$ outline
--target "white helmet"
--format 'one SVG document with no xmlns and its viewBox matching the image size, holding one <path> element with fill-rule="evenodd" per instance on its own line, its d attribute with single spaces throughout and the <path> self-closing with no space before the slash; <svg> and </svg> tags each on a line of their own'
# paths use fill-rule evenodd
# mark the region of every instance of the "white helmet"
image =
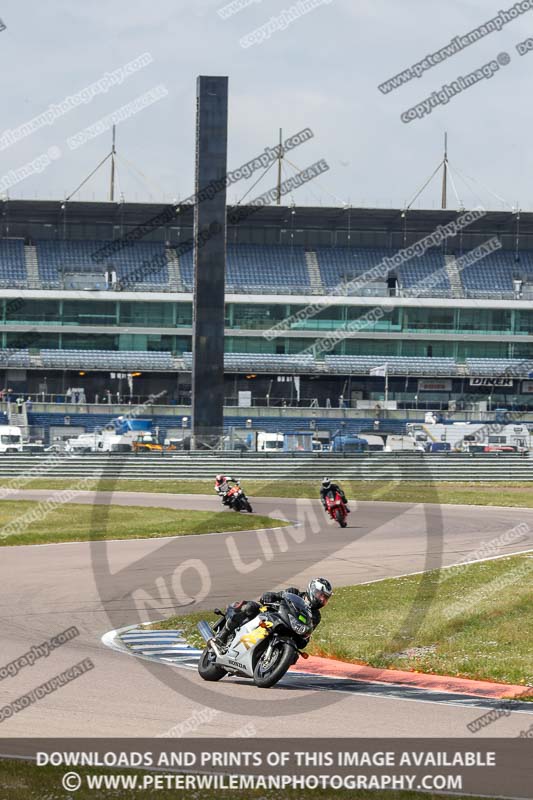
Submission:
<svg viewBox="0 0 533 800">
<path fill-rule="evenodd" d="M 333 593 L 332 585 L 327 579 L 318 577 L 320 578 L 313 578 L 309 583 L 307 589 L 307 593 L 311 607 L 315 609 L 321 608 L 326 605 Z"/>
</svg>

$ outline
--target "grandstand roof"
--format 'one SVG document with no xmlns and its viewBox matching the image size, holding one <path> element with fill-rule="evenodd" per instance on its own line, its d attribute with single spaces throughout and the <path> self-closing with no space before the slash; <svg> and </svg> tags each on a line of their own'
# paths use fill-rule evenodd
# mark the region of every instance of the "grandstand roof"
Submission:
<svg viewBox="0 0 533 800">
<path fill-rule="evenodd" d="M 0 204 L 4 224 L 29 225 L 35 223 L 54 225 L 75 223 L 110 224 L 131 226 L 145 222 L 168 208 L 168 204 L 69 201 L 66 205 L 62 201 L 24 200 L 4 199 Z M 269 206 L 258 209 L 250 218 L 239 223 L 240 227 L 282 226 L 290 222 L 294 210 L 297 221 L 297 227 L 330 230 L 359 229 L 381 231 L 402 231 L 405 223 L 400 209 L 358 208 L 345 207 Z M 455 219 L 459 212 L 453 209 L 443 210 L 413 210 L 407 212 L 408 230 L 413 231 L 430 231 Z M 489 211 L 483 218 L 471 224 L 469 230 L 508 233 L 513 232 L 516 222 L 516 215 L 509 211 Z M 533 235 L 533 213 L 520 212 L 520 230 L 522 236 Z M 193 205 L 184 205 L 180 207 L 179 221 L 192 224 Z M 228 206 L 228 214 L 236 207 Z M 25 234 L 10 232 L 11 236 Z"/>
</svg>

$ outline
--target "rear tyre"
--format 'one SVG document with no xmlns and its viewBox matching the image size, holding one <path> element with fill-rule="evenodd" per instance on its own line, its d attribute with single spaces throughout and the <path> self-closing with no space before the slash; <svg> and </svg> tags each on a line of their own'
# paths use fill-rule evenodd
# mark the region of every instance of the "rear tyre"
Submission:
<svg viewBox="0 0 533 800">
<path fill-rule="evenodd" d="M 198 671 L 200 676 L 206 681 L 219 681 L 224 677 L 226 673 L 224 669 L 220 667 L 215 663 L 213 663 L 216 657 L 209 647 L 206 647 L 203 652 L 198 665 Z"/>
<path fill-rule="evenodd" d="M 254 683 L 260 688 L 269 688 L 275 684 L 283 677 L 295 660 L 295 652 L 292 646 L 283 642 L 279 642 L 272 650 L 270 658 L 267 663 L 265 660 L 268 648 L 265 648 L 265 652 L 261 654 L 254 668 Z"/>
</svg>

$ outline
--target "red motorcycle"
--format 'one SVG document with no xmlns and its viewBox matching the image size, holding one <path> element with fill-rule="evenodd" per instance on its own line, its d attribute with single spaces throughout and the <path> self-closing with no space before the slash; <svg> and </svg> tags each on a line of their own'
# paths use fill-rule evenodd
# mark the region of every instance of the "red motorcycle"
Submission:
<svg viewBox="0 0 533 800">
<path fill-rule="evenodd" d="M 330 492 L 325 496 L 326 509 L 332 520 L 337 521 L 341 528 L 347 527 L 346 517 L 347 517 L 346 505 L 343 501 L 342 498 L 338 492 Z"/>
<path fill-rule="evenodd" d="M 252 507 L 247 497 L 238 482 L 227 493 L 225 498 L 227 506 L 237 512 L 246 511 L 252 513 Z"/>
</svg>

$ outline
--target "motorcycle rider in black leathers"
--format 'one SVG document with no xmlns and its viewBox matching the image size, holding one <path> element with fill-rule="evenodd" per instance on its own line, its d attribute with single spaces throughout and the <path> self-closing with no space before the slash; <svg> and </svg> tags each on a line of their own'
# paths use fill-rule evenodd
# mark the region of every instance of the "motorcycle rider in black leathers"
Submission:
<svg viewBox="0 0 533 800">
<path fill-rule="evenodd" d="M 282 592 L 265 592 L 260 598 L 259 602 L 251 600 L 247 601 L 239 601 L 228 606 L 226 613 L 226 620 L 224 626 L 217 632 L 216 643 L 225 649 L 237 629 L 258 615 L 263 605 L 275 604 L 281 600 Z M 306 590 L 302 592 L 295 587 L 289 587 L 285 591 L 295 594 L 301 597 L 309 608 L 313 623 L 313 630 L 318 626 L 321 620 L 320 608 L 324 607 L 333 593 L 332 585 L 326 578 L 313 578 L 309 583 Z"/>
<path fill-rule="evenodd" d="M 324 510 L 327 510 L 326 497 L 331 491 L 335 497 L 335 493 L 338 492 L 346 507 L 347 514 L 351 512 L 347 505 L 348 501 L 340 485 L 333 482 L 326 476 L 321 483 L 320 497 Z"/>
</svg>

